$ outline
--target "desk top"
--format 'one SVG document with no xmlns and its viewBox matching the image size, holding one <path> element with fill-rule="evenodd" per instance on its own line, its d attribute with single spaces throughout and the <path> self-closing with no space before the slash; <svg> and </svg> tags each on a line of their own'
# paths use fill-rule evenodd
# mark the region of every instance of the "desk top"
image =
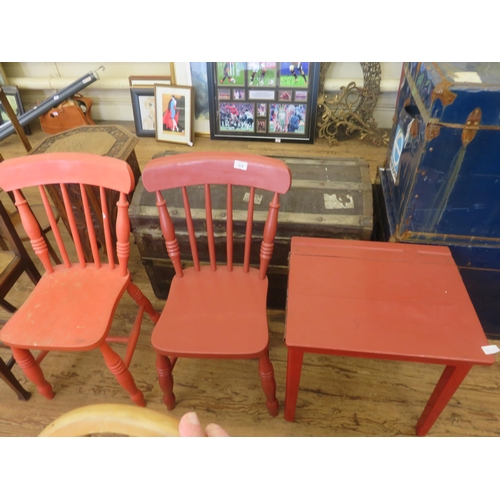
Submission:
<svg viewBox="0 0 500 500">
<path fill-rule="evenodd" d="M 457 364 L 461 362 L 489 365 L 494 362 L 493 356 L 484 354 L 481 347 L 489 345 L 455 263 L 448 248 L 426 245 L 294 237 L 291 246 L 287 310 L 286 345 L 292 347 L 300 347 L 309 352 L 333 352 L 339 355 L 362 356 L 432 363 Z"/>
</svg>

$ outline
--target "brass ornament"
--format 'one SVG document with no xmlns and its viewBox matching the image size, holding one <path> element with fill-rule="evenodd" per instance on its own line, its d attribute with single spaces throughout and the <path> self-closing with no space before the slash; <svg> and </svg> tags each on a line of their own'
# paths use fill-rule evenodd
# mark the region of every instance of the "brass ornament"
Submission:
<svg viewBox="0 0 500 500">
<path fill-rule="evenodd" d="M 360 140 L 369 137 L 375 146 L 388 145 L 389 139 L 388 134 L 379 129 L 377 124 L 373 117 L 373 112 L 376 106 L 380 92 L 381 70 L 380 63 L 360 63 L 363 73 L 363 88 L 358 88 L 353 81 L 346 87 L 341 87 L 340 92 L 332 96 L 327 96 L 324 91 L 324 85 L 327 71 L 331 63 L 327 62 L 321 62 L 317 111 L 317 136 L 328 140 L 330 146 L 353 137 L 358 132 Z"/>
</svg>

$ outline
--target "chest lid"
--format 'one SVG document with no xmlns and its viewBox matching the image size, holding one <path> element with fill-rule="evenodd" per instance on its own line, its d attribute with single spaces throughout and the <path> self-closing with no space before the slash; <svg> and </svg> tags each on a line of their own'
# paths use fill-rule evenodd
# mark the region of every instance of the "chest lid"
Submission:
<svg viewBox="0 0 500 500">
<path fill-rule="evenodd" d="M 412 95 L 425 122 L 431 121 L 458 126 L 464 126 L 472 112 L 476 109 L 480 109 L 480 126 L 500 126 L 500 63 L 492 62 L 411 62 L 405 64 L 404 69 L 406 78 L 410 86 Z"/>
</svg>

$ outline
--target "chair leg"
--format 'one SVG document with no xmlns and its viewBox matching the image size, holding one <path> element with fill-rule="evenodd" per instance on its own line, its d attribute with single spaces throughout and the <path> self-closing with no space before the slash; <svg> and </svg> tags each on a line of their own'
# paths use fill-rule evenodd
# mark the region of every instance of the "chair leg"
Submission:
<svg viewBox="0 0 500 500">
<path fill-rule="evenodd" d="M 160 317 L 160 313 L 155 311 L 150 301 L 145 297 L 140 289 L 134 283 L 130 282 L 127 288 L 127 291 L 133 300 L 140 306 L 144 306 L 144 309 L 150 317 L 152 322 L 155 324 L 157 323 Z"/>
<path fill-rule="evenodd" d="M 0 234 L 0 249 L 3 251 L 8 251 L 9 249 L 9 248 L 6 242 Z"/>
<path fill-rule="evenodd" d="M 29 350 L 19 348 L 11 347 L 13 355 L 18 365 L 23 371 L 28 379 L 35 384 L 39 393 L 46 398 L 50 400 L 54 397 L 54 393 L 51 384 L 47 382 L 40 367 Z"/>
<path fill-rule="evenodd" d="M 273 367 L 266 350 L 259 358 L 259 371 L 263 388 L 266 398 L 266 405 L 270 413 L 273 417 L 278 415 L 279 405 L 278 401 L 276 398 L 276 385 Z"/>
<path fill-rule="evenodd" d="M 156 365 L 159 383 L 161 388 L 164 395 L 163 400 L 168 410 L 173 410 L 175 406 L 175 395 L 173 392 L 173 383 L 172 368 L 171 363 L 169 357 L 158 353 L 156 361 Z"/>
<path fill-rule="evenodd" d="M 19 400 L 23 400 L 26 401 L 30 399 L 31 395 L 28 391 L 25 390 L 17 379 L 11 371 L 8 365 L 0 357 L 0 377 L 16 394 Z"/>
<path fill-rule="evenodd" d="M 143 394 L 137 387 L 133 377 L 118 354 L 111 349 L 107 343 L 104 343 L 99 346 L 107 367 L 116 378 L 118 382 L 129 394 L 132 401 L 139 406 L 146 407 L 146 402 Z"/>
<path fill-rule="evenodd" d="M 17 308 L 11 304 L 6 300 L 2 298 L 1 300 L 0 298 L 0 307 L 1 307 L 5 310 L 11 313 L 13 313 L 17 311 Z"/>
</svg>

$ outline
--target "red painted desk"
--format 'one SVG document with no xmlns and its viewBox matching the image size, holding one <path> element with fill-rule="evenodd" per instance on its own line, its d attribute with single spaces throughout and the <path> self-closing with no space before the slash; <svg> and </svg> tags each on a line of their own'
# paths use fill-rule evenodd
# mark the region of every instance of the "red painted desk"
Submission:
<svg viewBox="0 0 500 500">
<path fill-rule="evenodd" d="M 448 248 L 422 245 L 295 237 L 291 244 L 285 341 L 288 349 L 285 409 L 285 420 L 294 421 L 304 352 L 441 364 L 446 366 L 416 426 L 418 436 L 426 435 L 473 365 L 491 365 L 494 361 L 493 356 L 484 354 L 482 346 L 489 345 L 454 261 Z"/>
</svg>

